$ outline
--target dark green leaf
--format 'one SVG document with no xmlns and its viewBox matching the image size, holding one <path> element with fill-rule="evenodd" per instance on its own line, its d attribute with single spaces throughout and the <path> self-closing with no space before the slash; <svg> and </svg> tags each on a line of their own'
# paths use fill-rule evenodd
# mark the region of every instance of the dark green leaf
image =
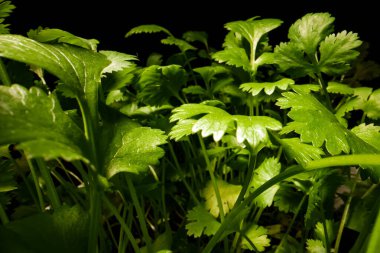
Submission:
<svg viewBox="0 0 380 253">
<path fill-rule="evenodd" d="M 177 46 L 180 50 L 181 52 L 185 52 L 189 50 L 196 50 L 196 48 L 184 40 L 176 38 L 172 36 L 170 36 L 166 38 L 161 40 L 161 43 L 167 45 L 173 45 Z"/>
<path fill-rule="evenodd" d="M 154 33 L 163 32 L 170 36 L 172 36 L 172 34 L 165 28 L 161 26 L 152 24 L 147 24 L 145 25 L 141 25 L 133 28 L 129 31 L 126 33 L 125 37 L 128 37 L 135 34 L 148 33 Z"/>
<path fill-rule="evenodd" d="M 288 78 L 284 78 L 275 82 L 249 83 L 245 83 L 239 86 L 241 90 L 251 93 L 253 97 L 257 95 L 261 92 L 260 91 L 264 89 L 264 92 L 268 95 L 274 94 L 273 93 L 276 88 L 277 88 L 281 90 L 286 90 L 290 84 L 295 84 L 294 80 Z"/>
</svg>

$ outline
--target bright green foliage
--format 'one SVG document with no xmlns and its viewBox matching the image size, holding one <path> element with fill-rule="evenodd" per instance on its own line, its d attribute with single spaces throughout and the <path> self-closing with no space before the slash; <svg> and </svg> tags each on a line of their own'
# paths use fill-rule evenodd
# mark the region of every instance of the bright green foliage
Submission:
<svg viewBox="0 0 380 253">
<path fill-rule="evenodd" d="M 212 135 L 214 140 L 217 141 L 221 140 L 221 139 L 228 129 L 234 127 L 233 123 L 236 122 L 236 134 L 237 140 L 240 144 L 246 140 L 254 146 L 261 142 L 268 142 L 268 136 L 267 129 L 276 130 L 281 130 L 281 123 L 272 118 L 264 116 L 253 116 L 231 115 L 222 109 L 216 107 L 200 104 L 185 104 L 174 109 L 170 120 L 173 122 L 178 121 L 177 125 L 169 135 L 171 139 L 180 139 L 185 135 L 189 135 L 201 131 L 202 136 L 205 137 Z M 187 120 L 199 115 L 205 115 L 196 121 L 191 121 Z M 180 130 L 184 120 L 186 120 L 186 130 Z M 194 124 L 193 125 L 190 132 L 190 124 Z"/>
<path fill-rule="evenodd" d="M 79 206 L 69 207 L 65 206 L 51 214 L 43 213 L 30 216 L 10 223 L 5 226 L 0 226 L 0 252 L 19 252 L 23 253 L 29 252 L 52 253 L 50 252 L 65 253 L 69 252 L 78 253 L 82 253 L 87 251 L 87 240 L 88 214 L 83 211 Z"/>
<path fill-rule="evenodd" d="M 324 156 L 324 153 L 322 149 L 302 142 L 299 138 L 284 138 L 279 140 L 284 150 L 284 151 L 290 159 L 294 159 L 297 162 L 303 166 L 305 166 L 309 161 L 320 159 L 323 154 Z"/>
<path fill-rule="evenodd" d="M 201 76 L 203 80 L 207 85 L 211 84 L 212 81 L 217 80 L 217 75 L 220 74 L 228 73 L 228 69 L 223 66 L 215 65 L 213 66 L 207 66 L 195 68 L 194 71 L 195 72 L 201 75 Z"/>
<path fill-rule="evenodd" d="M 227 214 L 234 205 L 241 190 L 243 186 L 230 184 L 222 180 L 217 180 L 218 190 L 219 190 L 222 202 L 224 214 Z M 211 181 L 209 181 L 206 186 L 202 191 L 202 197 L 206 200 L 205 207 L 214 217 L 218 217 L 220 215 L 220 211 L 217 202 L 217 200 L 213 185 Z"/>
<path fill-rule="evenodd" d="M 336 34 L 332 34 L 334 18 L 331 17 L 329 13 L 309 13 L 294 23 L 289 30 L 288 38 L 291 40 L 285 43 L 281 43 L 275 47 L 276 62 L 281 71 L 287 71 L 295 76 L 303 76 L 308 75 L 312 77 L 321 72 L 331 75 L 337 75 L 344 74 L 350 67 L 350 63 L 359 55 L 359 51 L 353 50 L 360 46 L 362 42 L 358 38 L 356 33 L 348 32 L 344 31 Z"/>
<path fill-rule="evenodd" d="M 111 140 L 107 138 L 107 134 L 103 137 L 106 141 L 104 167 L 106 176 L 110 178 L 116 174 L 122 172 L 126 172 L 138 174 L 146 171 L 149 165 L 153 165 L 158 164 L 159 160 L 164 154 L 164 150 L 158 146 L 166 143 L 166 137 L 162 131 L 157 129 L 153 129 L 146 127 L 140 127 L 135 123 L 125 120 L 116 123 L 112 132 L 113 135 Z"/>
<path fill-rule="evenodd" d="M 80 159 L 87 161 L 83 152 L 85 142 L 82 129 L 76 125 L 74 121 L 62 110 L 60 105 L 54 95 L 47 95 L 40 88 L 33 87 L 29 90 L 19 85 L 14 85 L 10 87 L 4 86 L 0 86 L 0 118 L 2 123 L 0 126 L 0 145 L 16 143 L 20 143 L 20 146 L 25 150 L 28 157 L 42 157 L 49 159 L 60 157 L 70 161 Z"/>
<path fill-rule="evenodd" d="M 187 75 L 185 70 L 181 66 L 177 65 L 161 66 L 153 65 L 144 69 L 141 74 L 138 83 L 142 89 L 138 95 L 138 98 L 150 105 L 162 105 L 169 102 L 170 97 L 174 97 L 180 100 L 182 99 L 179 96 L 179 91 L 182 86 L 186 84 L 187 80 Z"/>
<path fill-rule="evenodd" d="M 64 43 L 77 46 L 94 51 L 98 50 L 97 49 L 97 46 L 100 42 L 94 39 L 85 39 L 74 35 L 66 31 L 64 31 L 60 29 L 50 29 L 46 28 L 46 29 L 39 28 L 35 30 L 30 30 L 28 33 L 28 37 L 39 42 L 46 43 Z"/>
<path fill-rule="evenodd" d="M 190 50 L 196 50 L 196 48 L 188 43 L 184 40 L 176 38 L 172 36 L 170 36 L 166 38 L 161 40 L 161 43 L 167 45 L 173 45 L 177 46 L 180 50 L 182 52 L 184 52 Z"/>
<path fill-rule="evenodd" d="M 380 126 L 376 126 L 373 124 L 365 125 L 367 124 L 363 123 L 351 129 L 352 132 L 357 136 L 380 151 Z"/>
<path fill-rule="evenodd" d="M 209 236 L 214 235 L 220 226 L 220 224 L 211 213 L 207 211 L 203 206 L 199 205 L 190 210 L 187 215 L 187 219 L 189 223 L 186 226 L 188 236 L 201 237 L 203 234 Z"/>
<path fill-rule="evenodd" d="M 144 25 L 141 25 L 133 28 L 124 36 L 126 37 L 130 37 L 131 35 L 145 33 L 156 33 L 163 32 L 170 36 L 172 36 L 172 34 L 165 28 L 161 26 L 153 24 L 148 24 Z"/>
<path fill-rule="evenodd" d="M 372 119 L 379 119 L 380 117 L 380 89 L 377 89 L 371 94 L 368 100 L 364 105 L 362 109 L 366 114 L 367 116 L 368 117 Z"/>
<path fill-rule="evenodd" d="M 102 73 L 108 73 L 120 71 L 127 68 L 131 68 L 135 66 L 136 65 L 131 62 L 137 60 L 135 56 L 118 52 L 114 51 L 109 51 L 103 50 L 99 52 L 106 56 L 109 61 L 111 62 L 107 67 L 103 69 Z"/>
<path fill-rule="evenodd" d="M 294 80 L 288 78 L 284 78 L 275 82 L 271 82 L 253 83 L 245 83 L 239 86 L 241 90 L 251 93 L 253 97 L 257 95 L 264 89 L 265 94 L 269 95 L 273 94 L 276 88 L 282 90 L 287 90 L 288 86 L 295 83 Z"/>
<path fill-rule="evenodd" d="M 276 158 L 270 157 L 271 158 L 266 158 L 254 172 L 250 186 L 254 189 L 259 187 L 272 178 L 280 173 L 281 165 Z M 268 189 L 260 195 L 254 200 L 258 206 L 263 208 L 271 206 L 273 202 L 274 196 L 278 190 L 280 186 L 278 185 L 274 185 Z"/>
<path fill-rule="evenodd" d="M 265 248 L 270 246 L 270 240 L 267 236 L 267 231 L 264 227 L 253 224 L 245 233 L 245 234 L 253 244 L 258 252 L 262 252 L 266 249 Z M 241 244 L 242 248 L 245 249 L 254 250 L 254 249 L 251 245 L 247 240 L 247 239 L 243 238 Z"/>
<path fill-rule="evenodd" d="M 8 17 L 12 12 L 15 8 L 15 6 L 9 1 L 0 0 L 0 34 L 8 34 L 9 32 L 9 27 L 8 29 L 9 24 L 5 24 L 3 23 L 6 17 Z"/>
<path fill-rule="evenodd" d="M 278 27 L 282 24 L 282 21 L 277 19 L 263 19 L 261 20 L 252 19 L 244 21 L 236 21 L 228 23 L 224 26 L 231 31 L 224 44 L 225 50 L 217 52 L 212 55 L 212 58 L 221 63 L 226 63 L 237 67 L 241 67 L 248 72 L 255 74 L 259 65 L 266 63 L 265 60 L 260 59 L 260 55 L 264 52 L 259 51 L 260 47 L 259 46 L 268 32 Z M 250 44 L 248 56 L 244 47 L 241 43 L 240 35 Z M 232 37 L 238 38 L 237 40 Z"/>
<path fill-rule="evenodd" d="M 189 42 L 195 42 L 197 41 L 203 43 L 207 48 L 208 46 L 208 36 L 206 32 L 202 31 L 188 31 L 184 33 L 182 37 L 183 37 L 183 39 Z"/>
<path fill-rule="evenodd" d="M 335 238 L 336 233 L 335 229 L 336 231 L 335 225 L 333 220 L 328 219 L 324 221 L 325 223 L 326 228 L 327 232 L 327 237 L 330 242 L 333 242 Z M 315 227 L 315 231 L 314 229 L 317 238 L 322 241 L 325 241 L 326 237 L 324 229 L 324 225 L 320 222 L 318 222 Z"/>
<path fill-rule="evenodd" d="M 325 141 L 327 150 L 331 154 L 338 154 L 342 151 L 349 154 L 350 148 L 347 139 L 347 130 L 342 126 L 334 115 L 313 96 L 310 94 L 306 94 L 290 92 L 285 93 L 283 93 L 283 97 L 279 98 L 277 103 L 282 109 L 291 108 L 288 116 L 295 121 L 293 121 L 283 128 L 282 133 L 287 133 L 294 131 L 299 134 L 302 142 L 310 142 L 316 147 L 321 147 Z"/>
<path fill-rule="evenodd" d="M 325 253 L 326 251 L 325 247 L 323 246 L 323 242 L 319 240 L 309 239 L 308 239 L 306 243 L 307 243 L 307 247 L 306 248 L 308 253 Z"/>
</svg>

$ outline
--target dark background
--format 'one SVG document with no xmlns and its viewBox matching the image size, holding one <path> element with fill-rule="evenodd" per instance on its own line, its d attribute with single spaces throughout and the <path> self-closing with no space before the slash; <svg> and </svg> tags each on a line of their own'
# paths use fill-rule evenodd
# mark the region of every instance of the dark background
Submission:
<svg viewBox="0 0 380 253">
<path fill-rule="evenodd" d="M 346 30 L 358 33 L 360 39 L 370 43 L 369 58 L 380 63 L 380 9 L 376 7 L 376 1 L 372 0 L 351 1 L 317 0 L 276 1 L 264 0 L 259 1 L 253 0 L 244 1 L 240 0 L 212 1 L 146 1 L 142 0 L 128 1 L 118 1 L 114 0 L 102 1 L 79 1 L 73 1 L 11 0 L 17 6 L 10 18 L 6 21 L 11 24 L 11 32 L 26 35 L 27 30 L 37 28 L 38 26 L 62 29 L 84 38 L 94 38 L 100 41 L 98 49 L 103 50 L 114 50 L 141 56 L 154 50 L 162 50 L 170 46 L 161 46 L 157 35 L 137 35 L 127 38 L 123 37 L 133 27 L 144 24 L 158 24 L 168 29 L 177 37 L 181 37 L 183 32 L 190 30 L 202 30 L 208 33 L 210 46 L 220 50 L 227 31 L 223 25 L 229 21 L 244 20 L 256 16 L 264 18 L 277 18 L 284 21 L 283 25 L 270 33 L 270 42 L 274 44 L 283 41 L 287 41 L 287 32 L 290 25 L 308 12 L 329 12 L 335 19 L 335 32 Z"/>
</svg>

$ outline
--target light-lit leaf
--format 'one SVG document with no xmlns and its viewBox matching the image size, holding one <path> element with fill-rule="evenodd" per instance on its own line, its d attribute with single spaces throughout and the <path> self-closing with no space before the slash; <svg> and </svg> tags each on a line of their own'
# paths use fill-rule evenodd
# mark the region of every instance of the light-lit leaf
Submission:
<svg viewBox="0 0 380 253">
<path fill-rule="evenodd" d="M 323 242 L 319 240 L 309 239 L 308 238 L 307 243 L 306 241 L 307 246 L 306 248 L 308 253 L 325 253 L 326 251 L 325 247 L 323 246 Z"/>
<path fill-rule="evenodd" d="M 318 239 L 322 241 L 326 241 L 326 238 L 330 241 L 334 241 L 336 236 L 336 230 L 335 226 L 334 221 L 330 219 L 326 219 L 323 224 L 320 222 L 317 223 L 314 230 L 316 235 Z M 326 236 L 325 231 L 324 225 L 325 223 L 327 233 L 327 238 Z"/>
<path fill-rule="evenodd" d="M 333 32 L 333 23 L 335 19 L 328 13 L 308 13 L 301 18 L 296 21 L 289 29 L 288 37 L 292 42 L 296 43 L 299 48 L 307 54 L 311 56 L 315 53 L 320 42 L 325 39 L 326 36 Z"/>
<path fill-rule="evenodd" d="M 380 119 L 380 89 L 376 89 L 370 96 L 368 100 L 364 105 L 362 109 L 366 114 L 366 116 L 372 119 Z"/>
<path fill-rule="evenodd" d="M 208 44 L 207 39 L 208 41 L 208 36 L 206 32 L 202 31 L 188 31 L 184 33 L 182 37 L 187 41 L 190 42 L 195 42 L 197 41 L 202 43 L 207 46 Z"/>
<path fill-rule="evenodd" d="M 15 9 L 15 5 L 10 1 L 8 1 L 0 0 L 0 34 L 8 34 L 9 32 L 9 27 L 8 29 L 9 24 L 4 24 L 4 19 L 10 15 L 13 11 Z"/>
<path fill-rule="evenodd" d="M 311 94 L 306 94 L 290 92 L 285 92 L 281 98 L 279 98 L 277 103 L 282 109 L 291 108 L 290 112 L 288 114 L 289 117 L 295 121 L 289 122 L 288 125 L 283 128 L 282 133 L 287 133 L 294 131 L 299 134 L 302 142 L 309 143 L 316 147 L 321 147 L 325 141 L 327 150 L 331 154 L 335 155 L 342 152 L 349 153 L 350 149 L 347 139 L 347 130 L 339 122 L 335 116 Z"/>
<path fill-rule="evenodd" d="M 42 29 L 30 30 L 28 33 L 28 37 L 39 42 L 46 43 L 66 43 L 72 45 L 77 46 L 94 51 L 96 51 L 99 41 L 95 39 L 85 39 L 81 37 L 75 35 L 63 30 L 59 29 L 53 29 L 45 28 L 47 29 Z"/>
<path fill-rule="evenodd" d="M 363 123 L 351 129 L 352 132 L 357 136 L 375 148 L 380 151 L 380 126 L 376 126 L 372 123 L 367 125 Z"/>
<path fill-rule="evenodd" d="M 126 172 L 138 174 L 142 173 L 148 170 L 148 165 L 155 165 L 159 163 L 159 159 L 164 155 L 164 150 L 158 146 L 166 143 L 166 137 L 161 130 L 138 126 L 138 124 L 128 120 L 120 120 L 120 121 L 112 123 L 112 126 L 108 127 L 103 134 L 102 138 L 104 158 L 103 165 L 104 170 L 107 177 L 110 178 L 116 174 L 122 172 Z"/>
<path fill-rule="evenodd" d="M 131 62 L 137 60 L 136 56 L 131 55 L 122 53 L 115 51 L 109 51 L 103 50 L 98 52 L 106 56 L 109 61 L 111 62 L 107 67 L 103 69 L 102 73 L 109 73 L 119 71 L 126 68 L 130 68 L 134 66 L 135 64 Z"/>
<path fill-rule="evenodd" d="M 212 54 L 212 58 L 218 62 L 221 63 L 226 63 L 227 65 L 231 65 L 237 67 L 242 67 L 245 71 L 249 71 L 248 72 L 252 70 L 250 61 L 244 49 L 242 48 L 235 47 L 231 48 L 227 48 L 221 51 L 216 52 Z"/>
<path fill-rule="evenodd" d="M 243 91 L 251 93 L 253 97 L 254 96 L 259 95 L 260 91 L 264 89 L 264 92 L 268 95 L 272 95 L 276 88 L 282 90 L 286 90 L 290 84 L 295 84 L 294 80 L 288 78 L 284 78 L 274 82 L 266 82 L 256 83 L 258 82 L 250 83 L 245 83 L 241 85 L 240 84 L 240 89 L 244 90 Z"/>
<path fill-rule="evenodd" d="M 20 147 L 24 148 L 28 157 L 43 157 L 47 159 L 51 159 L 61 157 L 69 161 L 80 159 L 87 161 L 83 152 L 85 143 L 83 131 L 75 123 L 61 108 L 60 104 L 53 95 L 47 95 L 40 88 L 33 87 L 29 90 L 19 85 L 11 86 L 0 86 L 0 120 L 3 124 L 0 124 L 0 145 L 9 144 L 20 144 Z"/>
<path fill-rule="evenodd" d="M 327 91 L 330 93 L 342 94 L 343 95 L 350 95 L 354 94 L 355 89 L 353 88 L 352 88 L 346 84 L 341 83 L 337 82 L 329 82 L 327 87 Z"/>
<path fill-rule="evenodd" d="M 256 189 L 271 179 L 279 174 L 281 170 L 281 165 L 276 158 L 271 157 L 265 159 L 258 168 L 254 170 L 254 174 L 250 183 L 250 186 L 254 189 Z M 254 201 L 258 206 L 263 208 L 271 206 L 273 202 L 274 196 L 280 187 L 278 184 L 272 186 L 265 191 L 257 197 Z"/>
<path fill-rule="evenodd" d="M 320 45 L 320 60 L 318 64 L 319 69 L 326 74 L 337 75 L 343 74 L 352 67 L 349 65 L 360 53 L 354 49 L 359 47 L 362 42 L 358 38 L 358 34 L 344 31 L 339 33 L 329 35 Z"/>
<path fill-rule="evenodd" d="M 217 180 L 217 184 L 221 199 L 223 208 L 224 214 L 227 214 L 234 205 L 243 186 L 239 185 L 230 184 L 224 181 L 219 179 Z M 202 197 L 206 200 L 205 207 L 214 217 L 218 217 L 220 215 L 220 211 L 217 202 L 216 193 L 215 193 L 213 185 L 211 181 L 209 181 L 206 186 L 202 191 Z"/>
<path fill-rule="evenodd" d="M 265 248 L 270 246 L 270 240 L 267 235 L 267 231 L 264 227 L 253 224 L 245 233 L 245 234 L 253 244 L 258 252 L 262 252 L 266 249 Z M 241 245 L 243 249 L 245 249 L 254 250 L 250 243 L 246 240 L 248 239 L 243 238 L 241 242 Z"/>
<path fill-rule="evenodd" d="M 206 84 L 209 84 L 212 80 L 216 79 L 216 75 L 226 73 L 228 73 L 228 69 L 222 66 L 216 65 L 212 66 L 206 66 L 195 68 L 193 70 L 194 72 L 199 73 Z"/>
<path fill-rule="evenodd" d="M 176 38 L 172 36 L 170 36 L 161 40 L 161 43 L 167 45 L 173 45 L 177 46 L 180 50 L 181 52 L 185 52 L 189 50 L 196 50 L 196 48 L 184 40 Z"/>
<path fill-rule="evenodd" d="M 313 160 L 317 160 L 321 158 L 321 155 L 324 155 L 323 149 L 304 143 L 303 144 L 299 138 L 291 138 L 287 139 L 285 138 L 280 140 L 280 142 L 284 150 L 284 151 L 290 159 L 294 159 L 297 162 L 303 166 L 304 166 L 309 162 Z"/>
<path fill-rule="evenodd" d="M 145 33 L 157 33 L 161 32 L 165 33 L 170 36 L 172 36 L 172 34 L 165 28 L 161 26 L 153 24 L 144 24 L 146 25 L 141 25 L 133 28 L 131 29 L 126 33 L 125 37 L 130 37 L 131 35 Z"/>
<path fill-rule="evenodd" d="M 182 92 L 186 94 L 199 95 L 205 95 L 207 91 L 202 87 L 198 85 L 193 85 L 182 89 Z"/>
<path fill-rule="evenodd" d="M 214 235 L 219 228 L 221 224 L 216 220 L 214 216 L 207 211 L 203 206 L 199 205 L 198 205 L 188 212 L 187 217 L 188 222 L 186 225 L 187 234 L 190 236 L 194 236 L 195 238 L 200 237 L 204 234 L 205 235 L 209 236 Z"/>
</svg>

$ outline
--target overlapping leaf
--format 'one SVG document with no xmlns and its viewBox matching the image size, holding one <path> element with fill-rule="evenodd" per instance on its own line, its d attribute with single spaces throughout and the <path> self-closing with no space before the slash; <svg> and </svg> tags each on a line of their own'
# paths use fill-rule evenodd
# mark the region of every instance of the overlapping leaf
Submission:
<svg viewBox="0 0 380 253">
<path fill-rule="evenodd" d="M 261 142 L 268 142 L 268 136 L 267 129 L 274 130 L 280 130 L 282 126 L 280 122 L 272 118 L 264 116 L 253 116 L 231 115 L 222 109 L 204 104 L 185 104 L 174 109 L 169 121 L 173 122 L 178 121 L 169 134 L 172 139 L 178 140 L 185 136 L 201 131 L 202 136 L 205 137 L 212 135 L 215 141 L 219 141 L 228 130 L 230 128 L 234 129 L 236 124 L 236 135 L 238 142 L 243 143 L 246 139 L 248 143 L 254 146 Z M 194 119 L 194 117 L 198 117 L 198 119 Z"/>
<path fill-rule="evenodd" d="M 375 148 L 380 151 L 380 126 L 377 126 L 372 123 L 367 125 L 363 123 L 351 129 L 352 132 L 357 136 Z"/>
<path fill-rule="evenodd" d="M 254 172 L 250 186 L 254 189 L 256 189 L 272 178 L 279 174 L 281 169 L 281 165 L 276 158 L 270 157 L 271 158 L 266 158 Z M 280 186 L 278 185 L 274 185 L 269 188 L 261 194 L 254 200 L 256 204 L 260 207 L 264 208 L 272 205 L 274 197 L 276 193 Z"/>
<path fill-rule="evenodd" d="M 107 123 L 107 126 L 101 136 L 103 157 L 102 166 L 103 166 L 104 174 L 109 178 L 121 172 L 126 172 L 138 174 L 147 171 L 149 165 L 155 165 L 159 163 L 159 159 L 164 155 L 164 150 L 158 146 L 166 143 L 166 137 L 163 131 L 147 127 L 143 127 L 132 121 L 126 119 L 110 123 Z"/>
<path fill-rule="evenodd" d="M 267 231 L 264 227 L 254 224 L 247 230 L 246 235 L 253 244 L 258 252 L 262 252 L 266 249 L 265 248 L 270 246 L 270 240 L 267 236 Z M 252 250 L 254 250 L 250 243 L 244 237 L 241 243 L 242 248 Z"/>
<path fill-rule="evenodd" d="M 5 19 L 5 18 L 9 16 L 15 8 L 15 5 L 12 4 L 11 1 L 8 1 L 0 0 L 0 34 L 8 34 L 9 32 L 9 24 L 5 24 L 3 23 Z"/>
<path fill-rule="evenodd" d="M 71 93 L 78 97 L 82 100 L 86 100 L 89 105 L 91 116 L 95 119 L 97 118 L 98 88 L 100 84 L 101 74 L 104 68 L 110 64 L 105 55 L 93 51 L 73 46 L 56 44 L 56 45 L 44 44 L 19 35 L 0 35 L 0 56 L 40 67 L 48 71 L 60 79 L 65 85 L 66 89 L 69 89 Z"/>
<path fill-rule="evenodd" d="M 14 85 L 10 87 L 6 86 L 0 86 L 0 120 L 3 124 L 0 124 L 0 145 L 9 144 L 20 144 L 20 147 L 24 149 L 29 157 L 43 157 L 47 159 L 62 157 L 67 160 L 73 160 L 80 159 L 87 161 L 83 152 L 85 143 L 83 131 L 75 123 L 61 108 L 59 103 L 53 95 L 48 95 L 38 88 L 34 87 L 29 90 L 19 85 Z"/>
<path fill-rule="evenodd" d="M 284 78 L 274 82 L 266 82 L 256 83 L 258 82 L 250 83 L 245 83 L 241 85 L 240 84 L 240 89 L 244 90 L 243 91 L 251 93 L 253 97 L 257 95 L 264 89 L 265 94 L 269 95 L 273 94 L 276 88 L 282 90 L 286 90 L 290 84 L 295 84 L 294 80 L 288 78 Z"/>
<path fill-rule="evenodd" d="M 303 166 L 304 166 L 309 162 L 313 160 L 317 160 L 321 158 L 321 156 L 325 154 L 324 153 L 322 149 L 305 143 L 302 143 L 300 139 L 298 138 L 284 138 L 280 140 L 279 140 L 283 148 L 285 153 L 287 154 L 290 159 L 294 159 L 297 162 Z"/>
<path fill-rule="evenodd" d="M 187 219 L 189 223 L 186 225 L 187 233 L 188 235 L 196 237 L 201 237 L 203 234 L 208 236 L 213 235 L 214 235 L 219 228 L 221 224 L 216 220 L 214 216 L 207 211 L 203 206 L 199 205 L 190 210 L 187 215 Z"/>
<path fill-rule="evenodd" d="M 162 105 L 169 102 L 170 97 L 175 97 L 180 99 L 179 95 L 179 91 L 182 86 L 186 84 L 187 80 L 187 73 L 181 66 L 177 65 L 161 66 L 153 65 L 144 69 L 139 79 L 138 83 L 141 87 L 141 92 L 137 95 L 143 102 L 152 105 Z"/>
</svg>

